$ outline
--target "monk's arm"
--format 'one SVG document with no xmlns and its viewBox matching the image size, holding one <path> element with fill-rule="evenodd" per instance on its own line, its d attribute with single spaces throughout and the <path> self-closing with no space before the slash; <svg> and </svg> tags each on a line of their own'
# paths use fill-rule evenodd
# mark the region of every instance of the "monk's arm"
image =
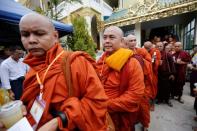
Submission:
<svg viewBox="0 0 197 131">
<path fill-rule="evenodd" d="M 129 78 L 124 78 L 126 79 L 124 80 L 129 79 L 129 86 L 128 88 L 121 96 L 114 99 L 110 99 L 108 103 L 108 110 L 111 112 L 134 112 L 138 110 L 138 106 L 140 102 L 143 95 L 145 86 L 144 85 L 144 81 L 143 72 L 138 61 L 135 59 L 131 59 L 129 64 L 130 64 L 129 72 L 130 74 Z"/>
<path fill-rule="evenodd" d="M 156 58 L 155 62 L 153 66 L 154 70 L 154 72 L 158 72 L 158 68 L 160 64 L 161 57 L 161 53 L 157 50 L 156 51 Z"/>
<path fill-rule="evenodd" d="M 73 96 L 79 96 L 77 97 L 71 97 L 66 100 L 61 106 L 61 110 L 64 110 L 68 118 L 68 129 L 72 129 L 76 127 L 77 127 L 81 130 L 87 130 L 85 131 L 96 130 L 106 130 L 103 128 L 106 128 L 105 121 L 105 116 L 107 109 L 107 97 L 105 94 L 104 89 L 95 71 L 95 70 L 89 62 L 83 57 L 79 56 L 79 57 L 75 59 L 72 63 L 71 68 L 73 84 L 73 87 L 75 95 Z"/>
<path fill-rule="evenodd" d="M 180 55 L 181 59 L 181 64 L 188 64 L 191 60 L 191 56 L 186 52 L 182 52 Z"/>
</svg>

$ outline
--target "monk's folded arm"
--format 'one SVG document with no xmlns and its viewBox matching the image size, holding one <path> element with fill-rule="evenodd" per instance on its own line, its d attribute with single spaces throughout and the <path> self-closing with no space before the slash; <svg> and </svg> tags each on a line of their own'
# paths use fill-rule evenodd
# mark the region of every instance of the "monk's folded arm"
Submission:
<svg viewBox="0 0 197 131">
<path fill-rule="evenodd" d="M 191 61 L 191 56 L 186 52 L 181 52 L 180 56 L 181 60 L 182 61 L 187 63 Z"/>
<path fill-rule="evenodd" d="M 94 69 L 90 63 L 83 57 L 78 56 L 72 63 L 71 66 L 72 78 L 73 82 L 74 96 L 78 96 L 76 97 L 71 97 L 64 101 L 61 107 L 61 110 L 64 110 L 68 117 L 68 129 L 73 129 L 77 127 L 81 130 L 89 131 L 98 130 L 105 130 L 106 127 L 105 122 L 105 116 L 107 109 L 107 97 L 105 94 L 104 89 Z"/>
<path fill-rule="evenodd" d="M 110 99 L 108 102 L 108 110 L 111 112 L 135 112 L 138 108 L 138 106 L 140 102 L 144 92 L 144 79 L 142 69 L 138 61 L 134 59 L 132 59 L 130 60 L 130 64 L 129 73 L 131 74 L 129 78 L 129 85 L 128 89 L 119 97 L 118 97 L 114 99 Z"/>
</svg>

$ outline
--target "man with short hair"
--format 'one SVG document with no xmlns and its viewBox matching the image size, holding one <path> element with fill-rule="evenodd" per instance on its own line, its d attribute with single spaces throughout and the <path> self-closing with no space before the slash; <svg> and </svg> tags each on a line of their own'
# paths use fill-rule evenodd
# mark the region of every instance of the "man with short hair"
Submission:
<svg viewBox="0 0 197 131">
<path fill-rule="evenodd" d="M 126 48 L 128 48 L 127 37 L 123 37 L 123 42 L 121 43 L 121 47 L 124 48 L 128 49 Z"/>
<path fill-rule="evenodd" d="M 187 52 L 183 51 L 183 46 L 181 42 L 176 42 L 174 46 L 175 46 L 175 54 L 174 52 L 173 57 L 175 65 L 176 72 L 175 77 L 175 91 L 173 95 L 178 97 L 177 99 L 180 103 L 184 103 L 185 102 L 181 99 L 183 91 L 183 87 L 185 84 L 186 71 L 187 65 L 191 60 L 191 56 Z"/>
<path fill-rule="evenodd" d="M 157 103 L 160 103 L 164 101 L 167 104 L 171 107 L 173 106 L 169 99 L 170 98 L 170 94 L 172 89 L 171 88 L 171 81 L 174 81 L 175 77 L 174 78 L 175 70 L 175 69 L 172 56 L 164 50 L 164 44 L 162 42 L 158 42 L 156 45 L 156 48 L 160 51 L 161 55 L 161 61 L 158 70 L 158 92 L 157 96 L 158 100 Z"/>
<path fill-rule="evenodd" d="M 123 41 L 123 34 L 122 30 L 118 27 L 114 26 L 110 26 L 104 30 L 103 37 L 103 45 L 105 49 L 105 52 L 101 58 L 97 62 L 99 74 L 106 93 L 109 98 L 108 103 L 108 111 L 114 123 L 116 131 L 135 131 L 134 127 L 136 120 L 137 113 L 139 109 L 139 105 L 141 101 L 144 91 L 144 81 L 143 72 L 139 62 L 136 58 L 132 57 L 133 53 L 131 50 L 120 48 Z"/>
<path fill-rule="evenodd" d="M 107 96 L 106 96 L 102 85 L 91 63 L 86 58 L 87 54 L 81 55 L 77 55 L 74 53 L 69 56 L 70 60 L 69 66 L 71 74 L 67 76 L 72 82 L 72 88 L 68 88 L 70 87 L 65 78 L 63 67 L 66 66 L 64 62 L 68 53 L 69 52 L 64 51 L 59 43 L 58 34 L 50 20 L 42 15 L 31 13 L 22 17 L 19 24 L 21 36 L 21 40 L 28 53 L 24 61 L 26 63 L 31 67 L 25 78 L 24 85 L 24 91 L 21 99 L 26 107 L 27 109 L 27 118 L 30 123 L 36 130 L 43 131 L 53 131 L 60 130 L 64 131 L 71 130 L 96 131 L 101 130 L 107 130 L 106 120 L 107 102 Z M 37 103 L 41 103 L 38 109 Z M 38 111 L 43 113 L 37 115 Z"/>
<path fill-rule="evenodd" d="M 158 68 L 160 64 L 161 55 L 159 50 L 153 47 L 153 45 L 150 41 L 146 41 L 144 44 L 144 48 L 148 51 L 151 56 L 152 65 L 153 75 L 153 86 L 154 84 L 153 96 L 156 96 L 157 94 L 158 86 L 157 88 L 158 80 Z M 154 100 L 151 106 L 151 110 L 153 111 L 154 109 Z"/>
<path fill-rule="evenodd" d="M 160 64 L 161 56 L 160 51 L 158 49 L 154 48 L 152 43 L 150 41 L 146 41 L 144 44 L 144 48 L 148 51 L 151 56 L 152 61 L 153 75 L 153 81 L 156 88 L 155 89 L 154 94 L 156 97 L 157 91 L 158 76 L 158 68 Z"/>
<path fill-rule="evenodd" d="M 0 75 L 1 79 L 2 87 L 8 90 L 8 92 L 12 95 L 10 96 L 14 96 L 14 99 L 19 100 L 22 94 L 23 89 L 23 85 L 24 77 L 26 74 L 28 70 L 28 66 L 24 63 L 22 62 L 23 60 L 22 58 L 24 54 L 24 52 L 20 46 L 10 46 L 9 49 L 10 53 L 11 51 L 11 56 L 4 60 L 1 64 L 0 68 L 1 72 Z"/>
<path fill-rule="evenodd" d="M 136 36 L 131 34 L 127 36 L 127 42 L 129 49 L 130 49 L 138 56 L 142 59 L 143 63 L 142 67 L 143 69 L 144 76 L 145 90 L 143 96 L 143 98 L 140 104 L 140 109 L 138 113 L 138 121 L 142 123 L 144 130 L 145 131 L 148 129 L 150 122 L 150 100 L 153 100 L 155 97 L 153 93 L 155 89 L 154 90 L 153 81 L 153 76 L 152 67 L 151 58 L 150 54 L 145 50 L 147 49 L 141 48 L 137 48 L 136 45 L 137 45 Z"/>
</svg>

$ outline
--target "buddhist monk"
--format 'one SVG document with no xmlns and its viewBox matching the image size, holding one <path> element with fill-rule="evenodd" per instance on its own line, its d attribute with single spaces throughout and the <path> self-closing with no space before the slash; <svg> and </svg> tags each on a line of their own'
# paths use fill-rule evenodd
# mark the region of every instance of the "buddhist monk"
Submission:
<svg viewBox="0 0 197 131">
<path fill-rule="evenodd" d="M 175 45 L 175 54 L 173 54 L 173 58 L 175 63 L 176 72 L 175 77 L 175 93 L 174 95 L 178 97 L 177 99 L 180 103 L 184 103 L 185 102 L 181 99 L 183 91 L 183 87 L 185 84 L 186 69 L 187 65 L 191 60 L 191 56 L 187 52 L 183 51 L 183 46 L 181 42 L 176 42 Z"/>
<path fill-rule="evenodd" d="M 106 93 L 109 98 L 108 103 L 108 111 L 115 125 L 116 131 L 131 131 L 135 130 L 134 127 L 136 121 L 136 117 L 139 107 L 144 91 L 144 81 L 143 72 L 140 64 L 137 59 L 132 57 L 133 53 L 131 50 L 121 48 L 121 44 L 123 41 L 123 33 L 121 29 L 115 26 L 110 26 L 104 30 L 103 37 L 103 45 L 105 52 L 101 58 L 97 62 L 99 74 Z"/>
<path fill-rule="evenodd" d="M 121 47 L 124 48 L 128 49 L 128 47 L 127 38 L 125 37 L 123 37 L 123 42 L 121 43 Z"/>
<path fill-rule="evenodd" d="M 152 61 L 153 77 L 153 83 L 154 87 L 153 94 L 153 98 L 155 98 L 157 94 L 157 90 L 158 76 L 158 68 L 160 64 L 161 55 L 159 50 L 153 47 L 153 44 L 149 41 L 148 41 L 144 43 L 144 48 L 148 51 L 152 58 L 151 62 Z M 154 101 L 151 106 L 151 110 L 154 110 L 154 103 L 153 105 Z"/>
<path fill-rule="evenodd" d="M 144 65 L 143 66 L 144 79 L 145 87 L 145 91 L 143 97 L 143 98 L 140 105 L 140 109 L 138 113 L 138 120 L 141 124 L 142 123 L 144 129 L 142 130 L 146 131 L 148 129 L 150 122 L 150 103 L 149 103 L 151 99 L 154 99 L 153 93 L 155 89 L 154 90 L 153 81 L 153 76 L 152 67 L 151 58 L 150 54 L 145 50 L 147 49 L 141 48 L 137 48 L 136 45 L 137 44 L 136 40 L 136 36 L 135 36 L 131 34 L 127 36 L 127 42 L 129 49 L 130 49 L 136 54 L 140 56 L 143 60 Z"/>
<path fill-rule="evenodd" d="M 160 51 L 161 55 L 161 64 L 159 65 L 158 72 L 158 92 L 157 96 L 158 100 L 157 103 L 165 102 L 167 104 L 171 107 L 173 106 L 169 98 L 170 98 L 171 88 L 171 81 L 172 81 L 176 78 L 174 77 L 175 73 L 175 68 L 172 56 L 164 50 L 164 44 L 162 42 L 158 42 L 156 45 L 156 48 Z"/>
<path fill-rule="evenodd" d="M 71 64 L 71 78 L 73 82 L 73 87 L 74 95 L 68 98 L 68 87 L 66 83 L 65 77 L 62 70 L 64 54 L 66 53 L 60 45 L 58 39 L 58 34 L 53 25 L 49 19 L 43 16 L 36 14 L 31 14 L 26 15 L 21 18 L 19 26 L 20 26 L 21 40 L 25 48 L 29 53 L 23 62 L 27 63 L 30 67 L 30 70 L 25 79 L 24 84 L 24 91 L 21 99 L 26 107 L 27 111 L 27 118 L 30 124 L 34 127 L 40 131 L 51 131 L 62 130 L 66 131 L 71 130 L 96 131 L 101 130 L 105 131 L 106 129 L 107 96 L 106 96 L 102 85 L 93 67 L 89 61 L 85 57 L 81 56 L 71 56 L 72 59 Z M 36 109 L 36 102 L 42 102 L 43 113 L 40 120 L 37 119 L 39 115 L 34 112 L 33 105 Z"/>
<path fill-rule="evenodd" d="M 151 42 L 149 41 L 148 41 L 144 43 L 144 48 L 148 51 L 152 58 L 151 57 L 152 61 L 151 59 L 152 63 L 153 71 L 153 81 L 155 86 L 157 87 L 157 83 L 158 81 L 157 77 L 158 73 L 158 68 L 160 64 L 161 56 L 160 51 L 158 49 L 154 48 L 153 47 Z M 155 88 L 154 97 L 156 96 L 157 92 L 157 88 Z"/>
</svg>

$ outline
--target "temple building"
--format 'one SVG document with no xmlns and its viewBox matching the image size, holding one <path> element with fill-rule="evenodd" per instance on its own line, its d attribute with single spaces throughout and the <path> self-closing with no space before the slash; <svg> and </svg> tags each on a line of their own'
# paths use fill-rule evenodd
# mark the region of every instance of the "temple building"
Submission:
<svg viewBox="0 0 197 131">
<path fill-rule="evenodd" d="M 117 0 L 118 6 L 109 18 L 105 19 L 104 24 L 105 26 L 109 26 L 114 25 L 121 27 L 126 35 L 131 34 L 135 34 L 137 38 L 138 46 L 143 46 L 144 41 L 153 39 L 154 36 L 158 36 L 162 38 L 166 35 L 172 34 L 171 35 L 175 36 L 176 40 L 183 42 L 185 50 L 191 50 L 195 46 L 197 46 L 197 0 L 136 0 L 131 2 L 131 0 Z"/>
<path fill-rule="evenodd" d="M 88 30 L 89 34 L 93 37 L 94 42 L 97 44 L 97 47 L 99 50 L 102 45 L 101 44 L 101 33 L 104 26 L 103 22 L 105 18 L 106 17 L 111 15 L 113 11 L 113 8 L 117 8 L 119 6 L 118 5 L 117 1 L 111 0 L 78 0 L 81 2 L 72 2 L 70 3 L 64 0 L 55 0 L 57 1 L 57 5 L 56 8 L 57 12 L 60 12 L 57 18 L 57 20 L 62 22 L 65 23 L 71 23 L 71 18 L 74 16 L 79 16 L 77 15 L 84 17 L 88 25 Z M 24 5 L 33 10 L 37 10 L 40 8 L 46 12 L 50 5 L 51 0 L 19 0 L 17 1 L 21 3 Z"/>
</svg>

